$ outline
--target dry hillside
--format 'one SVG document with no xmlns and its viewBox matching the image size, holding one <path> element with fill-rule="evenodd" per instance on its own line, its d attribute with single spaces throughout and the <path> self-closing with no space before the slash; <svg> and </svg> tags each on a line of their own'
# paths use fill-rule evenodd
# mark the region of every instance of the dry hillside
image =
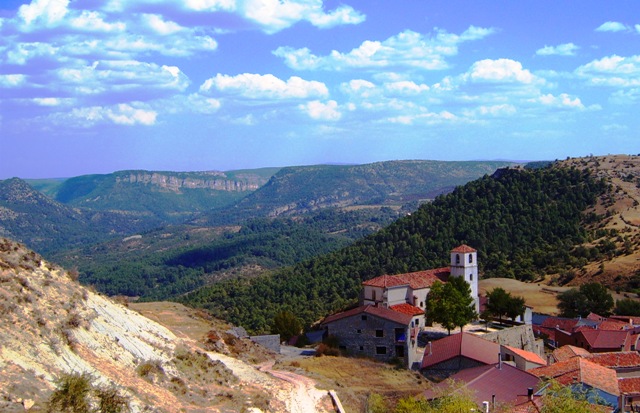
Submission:
<svg viewBox="0 0 640 413">
<path fill-rule="evenodd" d="M 265 364 L 263 371 L 241 359 L 258 362 L 267 360 L 273 356 L 247 340 L 235 339 L 222 330 L 226 325 L 213 323 L 199 331 L 188 331 L 189 325 L 184 325 L 175 333 L 135 311 L 80 286 L 71 274 L 44 261 L 39 255 L 14 242 L 0 238 L 0 412 L 45 411 L 52 392 L 57 388 L 60 379 L 73 374 L 88 373 L 93 391 L 89 393 L 89 401 L 97 408 L 99 390 L 114 391 L 128 401 L 132 412 L 323 412 L 328 410 L 327 392 L 316 389 L 314 381 L 307 381 L 304 386 L 296 384 L 295 377 L 281 378 Z M 205 330 L 207 340 L 194 340 Z M 170 315 L 155 314 L 167 319 Z"/>
<path fill-rule="evenodd" d="M 604 217 L 587 227 L 592 238 L 584 246 L 588 248 L 597 247 L 602 253 L 602 259 L 589 263 L 576 270 L 568 285 L 577 285 L 591 281 L 601 282 L 613 289 L 638 288 L 634 283 L 634 275 L 640 282 L 640 156 L 624 155 L 609 155 L 570 159 L 560 162 L 561 165 L 572 166 L 582 169 L 588 168 L 599 176 L 607 179 L 611 186 L 609 193 L 599 199 L 595 208 L 591 212 Z"/>
</svg>

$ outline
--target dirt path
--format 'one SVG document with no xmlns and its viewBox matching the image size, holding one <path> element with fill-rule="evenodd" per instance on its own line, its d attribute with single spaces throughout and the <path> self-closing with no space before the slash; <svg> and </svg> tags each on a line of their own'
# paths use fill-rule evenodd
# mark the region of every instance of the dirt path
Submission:
<svg viewBox="0 0 640 413">
<path fill-rule="evenodd" d="M 290 392 L 290 397 L 287 403 L 289 413 L 313 413 L 326 412 L 327 410 L 323 408 L 319 411 L 318 406 L 323 398 L 327 397 L 327 391 L 317 389 L 315 380 L 309 378 L 289 371 L 273 370 L 274 361 L 263 363 L 260 367 L 260 371 L 267 372 L 273 376 L 292 384 L 294 389 Z"/>
</svg>

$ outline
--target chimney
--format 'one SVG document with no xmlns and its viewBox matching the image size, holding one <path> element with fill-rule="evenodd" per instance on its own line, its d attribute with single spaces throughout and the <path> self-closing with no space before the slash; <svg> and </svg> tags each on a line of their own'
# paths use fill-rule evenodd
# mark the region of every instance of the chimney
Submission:
<svg viewBox="0 0 640 413">
<path fill-rule="evenodd" d="M 492 396 L 492 409 L 496 409 L 495 408 L 496 397 L 494 393 Z"/>
<path fill-rule="evenodd" d="M 531 387 L 527 389 L 528 393 L 527 392 L 528 398 L 529 401 L 533 401 L 533 387 L 532 389 Z"/>
<path fill-rule="evenodd" d="M 499 361 L 498 366 L 498 367 L 501 371 L 502 366 L 502 362 L 501 353 L 500 351 L 498 354 Z"/>
<path fill-rule="evenodd" d="M 483 401 L 482 404 L 482 411 L 485 413 L 489 413 L 489 402 L 487 401 Z"/>
</svg>

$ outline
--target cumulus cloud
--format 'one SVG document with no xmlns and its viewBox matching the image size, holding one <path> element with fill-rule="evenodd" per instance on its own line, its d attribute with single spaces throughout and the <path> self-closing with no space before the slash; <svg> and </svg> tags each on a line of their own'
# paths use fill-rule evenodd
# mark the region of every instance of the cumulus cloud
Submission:
<svg viewBox="0 0 640 413">
<path fill-rule="evenodd" d="M 603 32 L 615 32 L 626 31 L 630 29 L 624 24 L 619 22 L 617 22 L 611 21 L 607 21 L 601 25 L 597 28 L 596 27 L 596 31 Z"/>
<path fill-rule="evenodd" d="M 6 75 L 0 75 L 0 87 L 7 88 L 17 87 L 20 86 L 26 82 L 26 76 L 22 74 L 8 74 Z"/>
<path fill-rule="evenodd" d="M 549 106 L 559 108 L 586 109 L 585 108 L 580 99 L 576 97 L 572 98 L 567 93 L 563 93 L 558 96 L 555 96 L 551 94 L 545 94 L 538 97 L 534 102 L 538 102 L 546 106 Z"/>
<path fill-rule="evenodd" d="M 328 13 L 323 10 L 323 0 L 245 0 L 238 2 L 237 7 L 242 16 L 259 25 L 266 33 L 274 33 L 289 27 L 300 21 L 306 21 L 320 28 L 327 28 L 347 24 L 359 24 L 365 20 L 365 16 L 349 6 L 343 5 Z"/>
<path fill-rule="evenodd" d="M 34 0 L 29 4 L 24 4 L 19 7 L 18 12 L 18 16 L 23 24 L 20 26 L 24 30 L 28 30 L 42 26 L 45 27 L 51 27 L 60 23 L 64 18 L 68 12 L 69 0 Z"/>
<path fill-rule="evenodd" d="M 342 115 L 338 109 L 338 105 L 335 100 L 331 100 L 325 103 L 315 100 L 307 103 L 299 105 L 299 109 L 306 113 L 312 118 L 318 120 L 322 120 L 335 121 L 340 119 Z"/>
<path fill-rule="evenodd" d="M 471 27 L 459 35 L 447 33 L 443 30 L 437 30 L 434 36 L 428 36 L 409 30 L 402 32 L 383 41 L 365 41 L 358 47 L 347 53 L 343 53 L 335 50 L 325 56 L 319 56 L 312 54 L 308 48 L 295 49 L 290 47 L 280 47 L 272 53 L 281 58 L 289 67 L 299 70 L 341 70 L 349 68 L 367 68 L 410 67 L 431 70 L 438 70 L 448 68 L 446 58 L 457 54 L 459 44 L 466 41 L 479 40 L 493 33 L 494 29 Z"/>
<path fill-rule="evenodd" d="M 274 100 L 289 99 L 302 99 L 327 96 L 329 92 L 325 84 L 317 81 L 308 81 L 296 76 L 290 77 L 286 82 L 271 74 L 262 75 L 258 74 L 245 73 L 233 76 L 218 74 L 214 77 L 207 80 L 201 85 L 200 92 L 207 94 L 218 94 L 242 97 L 248 99 L 270 99 Z"/>
<path fill-rule="evenodd" d="M 576 52 L 579 48 L 578 46 L 572 43 L 567 43 L 554 46 L 549 46 L 545 45 L 545 47 L 537 50 L 536 53 L 537 55 L 546 56 L 552 55 L 567 56 L 575 56 Z"/>
<path fill-rule="evenodd" d="M 465 76 L 466 80 L 473 82 L 493 82 L 514 83 L 531 84 L 537 82 L 542 82 L 543 80 L 538 78 L 528 70 L 523 68 L 520 62 L 509 59 L 499 59 L 495 60 L 489 59 L 484 59 L 473 64 L 469 72 Z"/>
<path fill-rule="evenodd" d="M 612 55 L 588 63 L 579 67 L 575 70 L 575 74 L 586 81 L 589 85 L 599 86 L 622 87 L 635 87 L 640 86 L 640 55 L 625 57 L 616 55 Z"/>
<path fill-rule="evenodd" d="M 101 124 L 111 124 L 129 126 L 136 125 L 151 126 L 156 123 L 157 116 L 157 112 L 135 102 L 130 104 L 120 104 L 109 106 L 101 106 L 77 107 L 68 112 L 57 112 L 49 115 L 49 119 L 56 124 L 62 124 L 68 127 L 88 128 Z"/>
</svg>

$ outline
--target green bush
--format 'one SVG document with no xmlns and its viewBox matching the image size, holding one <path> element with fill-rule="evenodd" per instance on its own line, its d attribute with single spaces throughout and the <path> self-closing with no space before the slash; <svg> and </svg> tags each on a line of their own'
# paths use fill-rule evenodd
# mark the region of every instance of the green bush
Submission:
<svg viewBox="0 0 640 413">
<path fill-rule="evenodd" d="M 90 411 L 90 406 L 88 397 L 92 388 L 91 383 L 91 377 L 86 373 L 73 373 L 61 376 L 57 381 L 57 388 L 50 397 L 48 405 L 47 412 L 54 413 L 86 413 Z"/>
</svg>

